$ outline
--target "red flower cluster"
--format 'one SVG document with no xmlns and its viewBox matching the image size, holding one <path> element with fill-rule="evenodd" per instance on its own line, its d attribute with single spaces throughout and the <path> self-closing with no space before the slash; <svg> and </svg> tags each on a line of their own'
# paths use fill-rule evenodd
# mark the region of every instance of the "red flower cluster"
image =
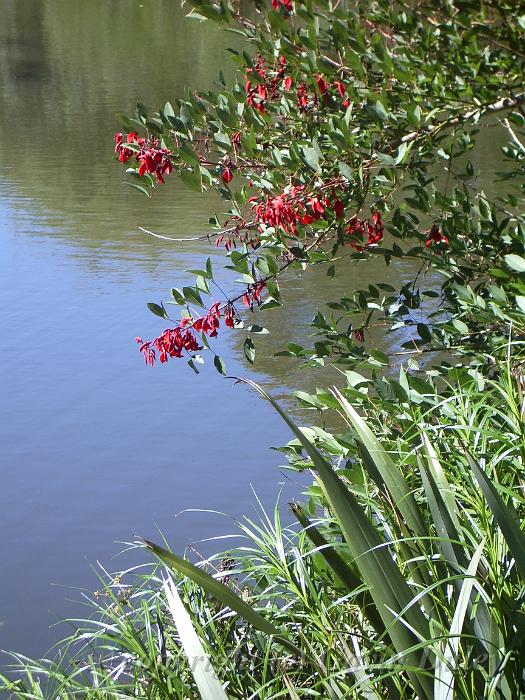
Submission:
<svg viewBox="0 0 525 700">
<path fill-rule="evenodd" d="M 155 348 L 159 353 L 159 359 L 161 363 L 167 362 L 168 357 L 182 357 L 184 351 L 193 352 L 202 349 L 197 340 L 195 333 L 189 328 L 184 328 L 184 318 L 180 325 L 173 329 L 167 329 L 158 337 L 152 341 L 148 341 L 144 342 L 140 337 L 135 340 L 140 344 L 139 350 L 143 353 L 145 363 L 153 366 L 156 358 L 156 353 Z"/>
<path fill-rule="evenodd" d="M 443 243 L 445 245 L 449 245 L 449 239 L 442 232 L 439 226 L 435 224 L 428 233 L 425 243 L 426 247 L 430 247 L 435 244 Z"/>
<path fill-rule="evenodd" d="M 140 137 L 134 132 L 128 133 L 125 141 L 122 133 L 115 134 L 115 154 L 117 154 L 120 162 L 125 163 L 134 155 L 139 164 L 138 175 L 142 176 L 146 173 L 153 174 L 159 183 L 164 183 L 164 175 L 172 173 L 173 168 L 171 157 L 171 150 L 164 148 L 160 148 L 158 139 L 147 139 Z M 129 148 L 127 144 L 132 144 L 139 147 L 139 150 Z"/>
<path fill-rule="evenodd" d="M 307 84 L 303 83 L 298 86 L 296 96 L 297 94 L 297 101 L 300 111 L 304 111 L 308 108 L 309 100 L 308 90 L 306 85 Z"/>
<path fill-rule="evenodd" d="M 261 294 L 267 284 L 262 280 L 258 280 L 255 284 L 246 286 L 248 287 L 242 298 L 244 304 L 251 310 L 253 310 L 255 304 L 260 305 L 261 303 Z"/>
<path fill-rule="evenodd" d="M 167 329 L 158 337 L 151 341 L 144 341 L 140 338 L 135 339 L 140 346 L 139 350 L 143 353 L 145 363 L 153 366 L 156 359 L 156 351 L 158 351 L 160 363 L 166 363 L 169 357 L 182 357 L 184 352 L 195 352 L 203 349 L 197 339 L 196 333 L 202 333 L 211 337 L 216 337 L 220 326 L 221 310 L 224 311 L 224 322 L 227 327 L 233 328 L 235 324 L 235 314 L 233 306 L 229 303 L 221 307 L 220 302 L 215 302 L 204 316 L 194 319 L 190 317 L 183 318 L 178 326 L 172 329 Z"/>
<path fill-rule="evenodd" d="M 305 185 L 287 187 L 282 194 L 273 197 L 267 196 L 263 202 L 259 201 L 257 197 L 250 198 L 251 207 L 254 212 L 256 222 L 276 229 L 280 229 L 290 235 L 297 235 L 297 225 L 309 225 L 324 216 L 327 210 L 332 210 L 338 218 L 343 218 L 345 209 L 344 204 L 334 196 L 330 200 L 330 197 L 309 196 L 305 195 Z"/>
<path fill-rule="evenodd" d="M 278 87 L 282 84 L 284 88 L 288 90 L 291 88 L 293 81 L 291 77 L 285 77 L 286 61 L 285 56 L 280 56 L 279 61 L 279 67 L 270 80 L 268 78 L 268 69 L 261 55 L 258 55 L 255 63 L 254 68 L 248 68 L 246 72 L 246 83 L 245 87 L 247 95 L 246 99 L 246 103 L 263 114 L 265 110 L 267 102 L 274 99 L 278 94 Z M 255 72 L 258 76 L 258 83 L 253 87 L 251 77 Z"/>
<path fill-rule="evenodd" d="M 356 250 L 361 251 L 366 247 L 376 245 L 381 242 L 384 234 L 384 225 L 379 211 L 375 211 L 370 219 L 366 220 L 360 220 L 355 216 L 351 219 L 347 230 L 347 234 L 355 238 L 359 238 L 362 240 L 354 240 L 350 243 Z"/>
<path fill-rule="evenodd" d="M 349 107 L 350 101 L 346 91 L 346 87 L 342 82 L 338 80 L 331 84 L 325 80 L 324 76 L 317 74 L 316 79 L 317 87 L 324 104 L 328 103 L 331 94 L 335 90 L 340 99 L 341 104 L 345 109 Z M 316 105 L 318 102 L 318 95 L 315 93 L 309 94 L 306 83 L 301 83 L 298 87 L 296 95 L 299 111 L 303 112 L 307 110 L 310 105 Z"/>
<path fill-rule="evenodd" d="M 282 7 L 288 11 L 289 12 L 291 12 L 293 8 L 291 0 L 272 0 L 272 7 L 276 10 L 280 9 Z"/>
</svg>

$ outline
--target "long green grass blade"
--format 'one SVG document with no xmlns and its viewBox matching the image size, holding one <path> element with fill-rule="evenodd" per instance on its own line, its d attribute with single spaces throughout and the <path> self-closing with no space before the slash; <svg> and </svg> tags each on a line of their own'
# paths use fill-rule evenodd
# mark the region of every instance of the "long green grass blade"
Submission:
<svg viewBox="0 0 525 700">
<path fill-rule="evenodd" d="M 185 652 L 202 700 L 228 700 L 228 697 L 211 664 L 210 657 L 205 651 L 192 623 L 190 616 L 184 606 L 170 575 L 163 583 L 163 588 L 171 615 L 178 632 L 182 646 Z"/>
<path fill-rule="evenodd" d="M 363 582 L 351 569 L 330 543 L 309 520 L 300 505 L 292 502 L 291 509 L 301 525 L 305 533 L 317 548 L 334 573 L 347 589 L 351 593 L 362 586 Z M 381 636 L 386 632 L 383 622 L 376 609 L 368 592 L 363 592 L 355 597 L 365 615 L 377 633 Z"/>
<path fill-rule="evenodd" d="M 438 538 L 437 544 L 441 550 L 446 561 L 452 564 L 457 571 L 466 568 L 468 562 L 467 561 L 464 550 L 458 543 L 462 541 L 462 537 L 451 517 L 450 510 L 443 499 L 442 494 L 432 474 L 426 470 L 422 461 L 418 458 L 418 464 L 424 489 Z"/>
<path fill-rule="evenodd" d="M 275 626 L 256 611 L 229 588 L 221 582 L 216 580 L 209 574 L 190 562 L 159 546 L 147 540 L 143 540 L 145 545 L 168 567 L 189 578 L 218 600 L 225 606 L 230 608 L 254 627 L 264 633 L 276 637 L 280 642 L 294 653 L 301 654 L 300 650 L 281 633 Z"/>
<path fill-rule="evenodd" d="M 331 391 L 339 402 L 345 415 L 356 432 L 359 440 L 370 456 L 393 501 L 398 509 L 409 529 L 416 535 L 422 535 L 425 531 L 424 521 L 419 507 L 405 478 L 400 470 L 361 417 L 336 387 Z"/>
<path fill-rule="evenodd" d="M 442 467 L 438 456 L 423 427 L 422 426 L 421 431 L 424 451 L 426 455 L 428 468 L 429 472 L 432 476 L 439 490 L 439 492 L 447 508 L 451 520 L 456 531 L 459 532 L 458 508 L 454 493 Z"/>
<path fill-rule="evenodd" d="M 396 565 L 386 545 L 370 522 L 356 498 L 337 475 L 331 465 L 293 422 L 282 408 L 258 385 L 248 380 L 243 380 L 254 388 L 271 403 L 301 443 L 310 458 L 321 481 L 349 548 L 381 616 L 398 654 L 402 654 L 407 665 L 413 669 L 409 672 L 412 682 L 421 698 L 432 698 L 432 682 L 425 672 L 419 673 L 414 669 L 422 668 L 421 656 L 413 651 L 413 647 L 430 638 L 427 621 L 420 610 L 405 579 Z"/>
<path fill-rule="evenodd" d="M 449 637 L 444 641 L 442 654 L 437 656 L 435 677 L 434 694 L 434 700 L 454 700 L 454 681 L 458 660 L 460 637 L 469 605 L 474 584 L 474 580 L 485 544 L 485 539 L 480 544 L 476 549 L 466 572 L 466 576 L 462 584 L 456 608 L 449 632 Z"/>
<path fill-rule="evenodd" d="M 484 472 L 468 452 L 466 454 L 469 465 L 473 472 L 480 487 L 508 545 L 509 550 L 515 561 L 517 567 L 523 580 L 525 580 L 525 535 L 521 530 L 519 517 L 511 504 L 505 504 L 495 487 Z"/>
</svg>

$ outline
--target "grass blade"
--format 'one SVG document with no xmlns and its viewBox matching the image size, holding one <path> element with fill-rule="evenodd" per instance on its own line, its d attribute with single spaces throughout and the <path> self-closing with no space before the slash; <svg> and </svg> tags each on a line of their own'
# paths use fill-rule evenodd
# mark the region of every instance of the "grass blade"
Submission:
<svg viewBox="0 0 525 700">
<path fill-rule="evenodd" d="M 413 494 L 404 476 L 361 417 L 336 387 L 331 391 L 339 402 L 345 415 L 356 432 L 360 443 L 368 453 L 376 468 L 393 501 L 401 514 L 408 528 L 415 534 L 423 534 L 425 530 L 423 518 Z"/>
<path fill-rule="evenodd" d="M 414 669 L 422 668 L 421 656 L 411 649 L 430 636 L 428 625 L 417 604 L 413 604 L 414 597 L 405 579 L 396 565 L 385 543 L 364 512 L 355 496 L 349 491 L 328 462 L 293 422 L 275 400 L 251 380 L 244 380 L 270 402 L 299 440 L 312 461 L 352 555 L 370 592 L 375 604 L 396 649 L 397 653 L 403 655 L 407 665 L 413 669 L 409 673 L 420 698 L 432 698 L 432 683 L 426 673 L 420 674 Z M 403 621 L 399 619 L 404 610 Z"/>
<path fill-rule="evenodd" d="M 163 588 L 171 615 L 178 632 L 182 646 L 188 659 L 189 665 L 200 693 L 202 700 L 229 700 L 211 664 L 210 657 L 205 651 L 192 623 L 190 616 L 184 606 L 170 575 L 163 583 Z"/>
<path fill-rule="evenodd" d="M 435 700 L 453 700 L 454 694 L 454 680 L 455 666 L 458 660 L 460 637 L 467 611 L 470 606 L 470 600 L 474 584 L 474 580 L 485 544 L 485 540 L 482 541 L 474 553 L 461 588 L 456 608 L 449 632 L 449 637 L 444 643 L 443 656 L 437 656 L 434 688 Z"/>
<path fill-rule="evenodd" d="M 264 633 L 275 637 L 285 646 L 294 653 L 301 654 L 300 650 L 281 633 L 275 626 L 256 611 L 229 588 L 221 582 L 216 580 L 209 574 L 190 562 L 159 546 L 144 539 L 144 544 L 168 567 L 189 578 L 218 600 L 225 606 L 230 608 L 254 627 Z"/>
<path fill-rule="evenodd" d="M 363 580 L 356 576 L 343 559 L 337 552 L 331 544 L 310 521 L 299 504 L 292 503 L 290 504 L 292 511 L 303 528 L 305 533 L 317 548 L 334 573 L 340 580 L 347 589 L 351 593 L 362 586 Z M 384 624 L 375 607 L 368 592 L 364 592 L 355 597 L 361 609 L 377 633 L 381 636 L 386 632 Z"/>
<path fill-rule="evenodd" d="M 479 466 L 468 451 L 466 454 L 468 462 L 484 495 L 498 525 L 507 543 L 510 552 L 523 579 L 525 579 L 525 535 L 521 530 L 519 518 L 515 510 L 511 504 L 505 504 L 498 492 L 485 473 Z"/>
</svg>

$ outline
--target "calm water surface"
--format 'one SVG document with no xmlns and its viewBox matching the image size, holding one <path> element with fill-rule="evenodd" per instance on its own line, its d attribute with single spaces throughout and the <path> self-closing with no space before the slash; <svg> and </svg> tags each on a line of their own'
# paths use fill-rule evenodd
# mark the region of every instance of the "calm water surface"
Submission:
<svg viewBox="0 0 525 700">
<path fill-rule="evenodd" d="M 226 48 L 233 39 L 210 27 L 184 19 L 177 0 L 0 0 L 0 229 L 2 237 L 0 256 L 3 360 L 0 367 L 1 412 L 0 427 L 0 521 L 2 574 L 0 578 L 0 647 L 40 656 L 68 630 L 49 626 L 61 618 L 81 614 L 78 588 L 96 589 L 98 583 L 90 567 L 100 561 L 111 570 L 126 565 L 111 558 L 136 534 L 153 536 L 158 526 L 179 551 L 189 542 L 232 531 L 231 520 L 208 513 L 177 515 L 183 509 L 204 507 L 237 516 L 254 511 L 251 484 L 265 503 L 272 504 L 282 479 L 279 456 L 267 449 L 290 438 L 273 411 L 245 389 L 232 386 L 207 365 L 197 378 L 183 362 L 146 369 L 134 343 L 135 336 L 151 337 L 162 330 L 162 322 L 147 311 L 144 302 L 165 299 L 168 289 L 190 278 L 183 270 L 199 266 L 207 254 L 220 263 L 214 249 L 202 244 L 175 246 L 148 238 L 137 229 L 139 225 L 184 237 L 204 231 L 208 217 L 222 208 L 216 198 L 198 196 L 170 183 L 150 201 L 123 185 L 123 172 L 112 160 L 112 135 L 118 128 L 116 112 L 131 112 L 137 99 L 157 107 L 189 87 L 210 88 L 219 64 L 227 64 Z M 327 280 L 324 271 L 289 277 L 284 284 L 289 306 L 264 321 L 274 332 L 263 344 L 268 352 L 305 337 L 295 320 L 309 321 L 317 307 L 320 285 L 329 299 L 362 283 L 351 268 L 335 280 Z M 232 374 L 249 374 L 284 398 L 291 388 L 304 388 L 304 379 L 291 362 L 266 358 L 253 369 L 246 367 L 241 348 L 242 338 L 224 334 L 218 346 Z M 287 494 L 300 488 L 287 482 Z M 405 271 L 397 269 L 390 274 L 398 279 Z"/>
</svg>

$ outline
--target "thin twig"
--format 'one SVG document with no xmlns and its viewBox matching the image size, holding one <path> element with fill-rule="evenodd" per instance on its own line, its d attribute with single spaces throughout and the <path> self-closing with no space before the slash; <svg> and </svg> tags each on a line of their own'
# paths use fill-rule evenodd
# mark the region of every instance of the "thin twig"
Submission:
<svg viewBox="0 0 525 700">
<path fill-rule="evenodd" d="M 156 238 L 172 241 L 177 243 L 198 241 L 203 240 L 209 240 L 220 235 L 224 235 L 238 231 L 240 228 L 245 229 L 250 229 L 255 226 L 255 222 L 248 222 L 240 226 L 234 226 L 227 229 L 223 229 L 192 237 L 186 237 L 180 238 L 168 236 L 153 232 L 143 227 L 138 227 L 141 231 Z"/>
</svg>

